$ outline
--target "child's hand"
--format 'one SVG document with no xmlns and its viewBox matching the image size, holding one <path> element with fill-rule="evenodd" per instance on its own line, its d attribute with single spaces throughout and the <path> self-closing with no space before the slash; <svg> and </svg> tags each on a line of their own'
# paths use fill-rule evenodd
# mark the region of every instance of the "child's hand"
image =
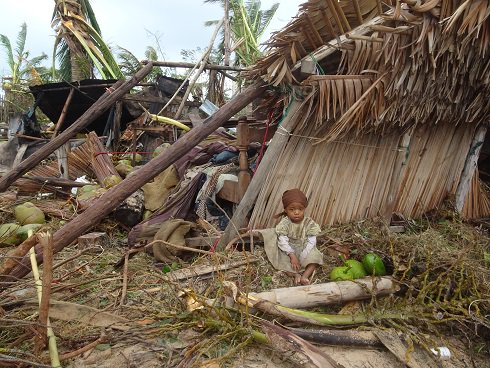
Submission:
<svg viewBox="0 0 490 368">
<path fill-rule="evenodd" d="M 301 268 L 301 266 L 298 258 L 295 253 L 290 253 L 289 256 L 292 268 L 294 269 L 292 270 L 299 271 Z"/>
</svg>

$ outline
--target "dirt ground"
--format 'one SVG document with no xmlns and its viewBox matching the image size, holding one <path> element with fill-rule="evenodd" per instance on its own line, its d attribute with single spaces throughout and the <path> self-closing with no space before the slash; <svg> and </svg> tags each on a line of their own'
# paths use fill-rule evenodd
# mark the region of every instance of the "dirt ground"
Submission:
<svg viewBox="0 0 490 368">
<path fill-rule="evenodd" d="M 98 229 L 110 234 L 110 245 L 83 251 L 74 244 L 55 255 L 55 265 L 52 300 L 67 303 L 51 309 L 51 322 L 56 335 L 61 356 L 96 343 L 91 348 L 63 362 L 63 366 L 74 368 L 89 367 L 251 367 L 284 368 L 316 366 L 297 351 L 302 346 L 288 342 L 281 348 L 251 340 L 251 330 L 260 331 L 260 322 L 264 320 L 287 326 L 309 328 L 304 324 L 264 314 L 246 315 L 225 309 L 215 308 L 192 311 L 181 295 L 182 291 L 207 299 L 219 297 L 223 292 L 223 281 L 231 281 L 242 291 L 258 292 L 281 287 L 293 287 L 293 280 L 283 273 L 272 268 L 259 241 L 255 242 L 253 250 L 213 255 L 185 255 L 179 263 L 164 265 L 156 263 L 151 255 L 145 252 L 135 253 L 124 268 L 125 243 L 123 234 L 109 223 Z M 317 270 L 312 281 L 316 284 L 329 282 L 329 270 L 340 264 L 339 251 L 347 252 L 352 259 L 374 250 L 385 257 L 390 274 L 396 279 L 418 288 L 417 297 L 425 291 L 425 299 L 415 298 L 404 287 L 397 295 L 356 303 L 358 309 L 364 313 L 400 308 L 414 316 L 407 321 L 387 323 L 373 320 L 364 325 L 348 326 L 349 331 L 393 331 L 410 337 L 405 341 L 418 341 L 434 346 L 449 346 L 451 358 L 443 361 L 433 357 L 420 358 L 420 354 L 430 354 L 416 344 L 414 348 L 419 354 L 416 360 L 410 358 L 412 347 L 408 343 L 397 356 L 382 345 L 363 347 L 328 345 L 315 345 L 341 367 L 441 367 L 445 368 L 490 367 L 490 336 L 483 326 L 488 320 L 487 303 L 490 268 L 482 256 L 490 250 L 490 242 L 486 230 L 458 222 L 439 222 L 414 226 L 404 234 L 386 234 L 379 225 L 365 223 L 333 228 L 324 234 L 319 248 L 325 255 L 325 266 Z M 38 357 L 30 355 L 35 350 L 32 337 L 37 316 L 37 302 L 31 274 L 8 290 L 0 292 L 0 318 L 3 324 L 0 334 L 0 345 L 6 347 L 10 355 L 41 363 L 50 362 L 46 349 Z M 216 266 L 244 259 L 254 260 L 242 266 L 170 283 L 165 267 L 173 272 L 192 267 Z M 347 313 L 342 305 L 330 305 L 315 311 L 328 314 Z M 438 303 L 427 304 L 428 297 L 432 298 L 442 290 L 459 296 L 442 298 Z M 84 308 L 94 308 L 99 322 L 84 320 Z M 419 275 L 406 277 L 407 269 L 419 270 Z M 447 290 L 443 276 L 450 278 Z M 3 255 L 10 249 L 0 248 Z M 445 319 L 450 310 L 451 318 Z"/>
</svg>

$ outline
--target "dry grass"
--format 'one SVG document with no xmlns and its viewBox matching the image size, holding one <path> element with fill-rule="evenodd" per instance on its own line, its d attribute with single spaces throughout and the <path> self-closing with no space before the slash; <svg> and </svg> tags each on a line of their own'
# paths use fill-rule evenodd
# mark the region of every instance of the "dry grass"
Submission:
<svg viewBox="0 0 490 368">
<path fill-rule="evenodd" d="M 271 267 L 260 244 L 254 243 L 254 255 L 260 259 L 258 263 L 178 283 L 167 282 L 161 265 L 156 266 L 152 257 L 144 252 L 138 253 L 129 260 L 127 298 L 121 305 L 123 277 L 122 267 L 114 269 L 114 265 L 124 256 L 124 235 L 113 223 L 107 222 L 100 227 L 110 235 L 111 245 L 105 249 L 95 248 L 55 269 L 52 298 L 92 307 L 124 317 L 131 321 L 132 328 L 125 331 L 105 329 L 104 341 L 95 348 L 100 351 L 109 347 L 126 346 L 143 342 L 145 346 L 158 352 L 158 358 L 169 366 L 198 366 L 210 360 L 226 365 L 252 345 L 252 330 L 259 330 L 256 317 L 249 314 L 216 306 L 189 312 L 184 299 L 179 296 L 184 289 L 199 299 L 212 299 L 223 295 L 222 281 L 233 281 L 241 291 L 261 291 L 279 287 L 292 286 L 292 279 Z M 350 249 L 352 258 L 360 259 L 365 253 L 374 251 L 383 256 L 389 269 L 403 286 L 401 292 L 391 297 L 375 299 L 361 303 L 362 311 L 369 314 L 397 311 L 414 318 L 381 322 L 373 318 L 371 325 L 381 327 L 395 327 L 423 345 L 444 341 L 449 334 L 463 337 L 468 350 L 476 355 L 489 353 L 488 337 L 490 329 L 487 316 L 490 312 L 490 267 L 483 255 L 490 253 L 490 239 L 488 235 L 488 223 L 482 222 L 477 226 L 464 223 L 450 213 L 439 213 L 432 218 L 404 222 L 407 232 L 400 234 L 390 233 L 384 225 L 375 221 L 365 221 L 327 228 L 319 239 L 319 247 L 325 254 L 325 266 L 317 271 L 313 278 L 314 283 L 327 282 L 329 271 L 341 262 L 333 248 L 339 244 Z M 32 280 L 27 277 L 12 288 L 0 293 L 1 322 L 0 345 L 4 347 L 3 354 L 29 361 L 48 362 L 46 353 L 37 358 L 27 355 L 33 351 L 32 327 L 38 317 Z M 87 345 L 101 336 L 101 328 L 73 321 L 52 320 L 60 352 L 66 353 Z M 223 257 L 190 255 L 186 262 L 167 266 L 175 268 L 224 262 Z M 55 256 L 55 265 L 79 254 L 77 246 L 69 246 Z M 248 253 L 237 251 L 225 255 L 230 260 L 242 259 Z M 322 312 L 335 313 L 342 307 L 338 305 L 317 309 Z"/>
</svg>

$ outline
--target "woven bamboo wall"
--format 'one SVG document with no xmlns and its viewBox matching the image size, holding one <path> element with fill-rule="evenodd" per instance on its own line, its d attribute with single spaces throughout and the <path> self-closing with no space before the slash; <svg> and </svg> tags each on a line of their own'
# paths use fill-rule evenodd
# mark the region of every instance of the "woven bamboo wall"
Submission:
<svg viewBox="0 0 490 368">
<path fill-rule="evenodd" d="M 259 194 L 251 219 L 251 224 L 256 228 L 273 226 L 275 222 L 272 216 L 282 211 L 281 196 L 285 190 L 296 187 L 300 188 L 306 193 L 310 203 L 307 211 L 310 216 L 323 225 L 347 222 L 351 220 L 375 216 L 380 212 L 387 197 L 398 145 L 399 137 L 395 135 L 382 138 L 374 134 L 354 140 L 313 145 L 311 141 L 305 138 L 293 136 L 271 170 L 265 184 Z M 300 135 L 308 135 L 312 132 L 306 131 Z"/>
<path fill-rule="evenodd" d="M 395 211 L 409 218 L 417 218 L 427 211 L 435 208 L 443 202 L 450 194 L 455 194 L 464 165 L 475 131 L 475 126 L 453 126 L 449 124 L 434 125 L 418 127 L 410 140 L 410 152 L 406 171 L 400 186 L 401 191 L 397 197 Z"/>
<path fill-rule="evenodd" d="M 369 135 L 347 141 L 339 142 L 312 144 L 313 140 L 303 137 L 312 135 L 308 127 L 298 136 L 292 136 L 271 171 L 259 195 L 249 223 L 255 228 L 272 227 L 277 222 L 272 216 L 282 211 L 281 196 L 285 190 L 296 187 L 301 188 L 309 198 L 310 204 L 307 210 L 307 214 L 323 225 L 329 225 L 374 217 L 382 214 L 386 205 L 394 172 L 399 172 L 396 168 L 396 161 L 401 134 L 394 134 L 383 137 L 376 135 Z M 395 211 L 409 218 L 415 218 L 441 204 L 445 198 L 456 191 L 467 153 L 475 130 L 469 127 L 456 127 L 449 125 L 436 125 L 429 127 L 418 127 L 411 137 L 408 157 L 395 203 Z"/>
</svg>

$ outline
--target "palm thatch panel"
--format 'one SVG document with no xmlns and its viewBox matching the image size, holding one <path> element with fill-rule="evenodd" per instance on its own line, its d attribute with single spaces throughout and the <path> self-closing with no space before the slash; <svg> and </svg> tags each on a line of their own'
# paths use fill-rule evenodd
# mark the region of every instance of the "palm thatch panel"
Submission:
<svg viewBox="0 0 490 368">
<path fill-rule="evenodd" d="M 305 137 L 315 137 L 314 127 L 310 125 L 299 134 L 293 134 L 279 159 L 270 170 L 265 184 L 261 189 L 249 223 L 258 228 L 275 225 L 273 216 L 281 211 L 281 196 L 285 190 L 295 187 L 301 188 L 307 194 L 310 204 L 307 211 L 315 220 L 324 225 L 347 222 L 351 220 L 377 216 L 382 212 L 390 194 L 390 185 L 396 171 L 388 169 L 394 167 L 401 135 L 395 134 L 385 137 L 378 135 L 364 135 L 357 138 L 314 144 L 318 139 Z"/>
<path fill-rule="evenodd" d="M 423 2 L 413 0 L 398 2 L 392 6 L 375 1 L 349 1 L 311 0 L 301 6 L 298 16 L 280 32 L 276 33 L 268 44 L 268 54 L 248 73 L 250 77 L 261 77 L 278 87 L 283 84 L 305 84 L 299 69 L 302 60 L 316 60 L 320 72 L 328 69 L 330 75 L 354 76 L 368 74 L 377 82 L 377 92 L 359 97 L 359 103 L 352 105 L 350 111 L 336 118 L 336 122 L 325 118 L 324 112 L 343 104 L 345 96 L 355 96 L 356 90 L 336 95 L 319 87 L 316 95 L 317 103 L 323 105 L 313 120 L 317 126 L 320 121 L 332 125 L 323 138 L 327 140 L 339 139 L 352 130 L 366 133 L 381 129 L 385 131 L 394 127 L 447 122 L 454 124 L 478 123 L 490 119 L 490 108 L 486 102 L 490 96 L 490 61 L 488 50 L 490 38 L 490 0 L 430 0 Z M 331 107 L 324 106 L 326 93 L 336 97 L 339 101 L 331 101 Z M 370 104 L 376 107 L 370 112 L 366 107 Z"/>
<path fill-rule="evenodd" d="M 275 226 L 274 215 L 281 212 L 281 196 L 285 190 L 295 187 L 303 189 L 309 198 L 308 214 L 324 226 L 380 216 L 390 216 L 394 212 L 408 218 L 416 218 L 437 207 L 455 194 L 475 130 L 449 124 L 434 125 L 421 125 L 411 133 L 408 147 L 402 147 L 403 132 L 393 132 L 388 135 L 368 134 L 348 139 L 317 143 L 314 125 L 308 125 L 301 131 L 295 131 L 274 166 L 270 170 L 265 184 L 261 189 L 249 223 L 255 228 Z M 490 215 L 490 201 L 478 185 L 470 191 L 471 201 L 465 205 L 467 217 L 473 218 L 477 215 Z M 404 162 L 402 171 L 398 161 L 401 156 Z M 394 197 L 394 206 L 389 204 Z"/>
<path fill-rule="evenodd" d="M 471 188 L 467 194 L 461 214 L 463 218 L 471 219 L 472 218 L 484 218 L 490 216 L 490 196 L 489 194 L 490 188 L 486 185 L 480 180 L 478 170 L 476 170 L 471 182 Z"/>
<path fill-rule="evenodd" d="M 475 131 L 474 127 L 469 128 L 461 126 L 454 126 L 450 124 L 441 124 L 434 126 L 421 126 L 415 130 L 410 140 L 409 153 L 406 169 L 400 184 L 400 190 L 398 194 L 394 211 L 403 215 L 408 218 L 418 218 L 428 211 L 441 205 L 445 199 L 453 197 L 458 186 L 465 162 Z"/>
</svg>

